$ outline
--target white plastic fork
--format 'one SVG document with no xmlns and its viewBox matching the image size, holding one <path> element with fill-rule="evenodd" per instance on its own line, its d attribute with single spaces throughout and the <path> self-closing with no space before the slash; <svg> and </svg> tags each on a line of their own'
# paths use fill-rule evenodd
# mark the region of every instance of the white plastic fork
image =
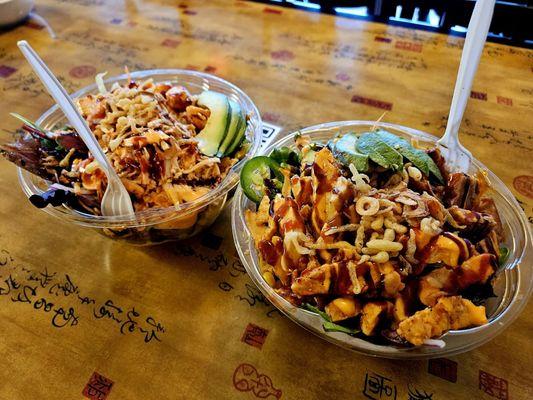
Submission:
<svg viewBox="0 0 533 400">
<path fill-rule="evenodd" d="M 19 48 L 51 96 L 56 102 L 63 112 L 72 126 L 84 142 L 96 161 L 107 176 L 107 187 L 101 202 L 101 211 L 103 216 L 113 216 L 134 215 L 134 211 L 129 194 L 87 124 L 85 120 L 80 114 L 77 108 L 71 98 L 66 91 L 43 61 L 26 41 L 22 40 L 17 43 Z"/>
<path fill-rule="evenodd" d="M 495 0 L 477 0 L 470 20 L 464 45 L 447 124 L 445 134 L 438 140 L 437 145 L 452 171 L 461 172 L 467 172 L 471 163 L 472 155 L 465 147 L 460 144 L 458 137 L 459 128 L 461 124 L 468 99 L 470 95 L 473 81 L 482 53 L 492 18 L 494 8 Z"/>
</svg>

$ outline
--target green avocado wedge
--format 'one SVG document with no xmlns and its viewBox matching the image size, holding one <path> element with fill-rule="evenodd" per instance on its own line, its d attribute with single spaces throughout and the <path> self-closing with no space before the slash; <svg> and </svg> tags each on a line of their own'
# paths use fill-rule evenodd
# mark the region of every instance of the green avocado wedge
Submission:
<svg viewBox="0 0 533 400">
<path fill-rule="evenodd" d="M 351 132 L 344 135 L 330 145 L 330 149 L 332 150 L 334 156 L 343 164 L 347 166 L 353 164 L 358 172 L 368 172 L 369 168 L 369 156 L 361 153 L 356 150 L 356 148 L 358 137 L 355 133 Z"/>
<path fill-rule="evenodd" d="M 228 100 L 230 108 L 230 120 L 227 131 L 225 133 L 223 140 L 218 149 L 217 154 L 218 157 L 222 157 L 226 155 L 229 148 L 234 141 L 236 137 L 239 132 L 240 127 L 243 122 L 244 118 L 243 119 L 241 108 L 238 103 L 232 100 Z"/>
<path fill-rule="evenodd" d="M 231 108 L 227 96 L 213 91 L 204 91 L 198 98 L 198 105 L 206 107 L 210 110 L 210 115 L 204 128 L 196 137 L 200 151 L 207 156 L 214 156 L 217 152 L 225 136 L 231 121 Z"/>
<path fill-rule="evenodd" d="M 360 135 L 355 146 L 357 151 L 368 156 L 375 163 L 387 169 L 398 170 L 403 166 L 403 158 L 400 153 L 384 141 L 374 132 L 368 132 Z"/>
<path fill-rule="evenodd" d="M 417 167 L 423 173 L 428 176 L 430 172 L 442 183 L 443 182 L 443 178 L 438 167 L 427 153 L 422 150 L 414 148 L 408 141 L 389 132 L 384 130 L 380 130 L 375 132 L 381 139 L 396 150 Z"/>
</svg>

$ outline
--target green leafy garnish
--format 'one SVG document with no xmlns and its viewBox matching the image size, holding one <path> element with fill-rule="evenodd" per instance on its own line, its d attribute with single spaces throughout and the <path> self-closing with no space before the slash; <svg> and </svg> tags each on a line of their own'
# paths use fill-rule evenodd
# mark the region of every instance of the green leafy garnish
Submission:
<svg viewBox="0 0 533 400">
<path fill-rule="evenodd" d="M 348 334 L 352 335 L 357 333 L 360 331 L 358 330 L 349 328 L 327 321 L 323 322 L 323 327 L 326 332 L 339 332 Z"/>
<path fill-rule="evenodd" d="M 510 249 L 505 246 L 500 246 L 499 251 L 499 258 L 498 260 L 499 266 L 503 266 L 509 257 L 510 253 Z"/>
<path fill-rule="evenodd" d="M 296 152 L 285 146 L 274 149 L 271 153 L 269 157 L 280 164 L 286 163 L 287 164 L 298 167 L 300 166 L 300 157 Z"/>
<path fill-rule="evenodd" d="M 369 169 L 369 156 L 361 153 L 356 150 L 358 138 L 355 133 L 348 133 L 337 139 L 327 143 L 334 156 L 344 165 L 347 166 L 353 164 L 359 172 L 367 172 Z"/>
<path fill-rule="evenodd" d="M 323 311 L 318 308 L 307 303 L 303 303 L 303 308 L 314 313 L 318 314 L 325 320 L 329 322 L 331 322 L 331 320 L 329 316 Z"/>
<path fill-rule="evenodd" d="M 398 170 L 403 166 L 403 158 L 400 153 L 384 141 L 374 132 L 368 132 L 370 133 L 365 133 L 359 136 L 356 145 L 356 150 L 360 153 L 367 155 L 373 161 L 377 164 L 387 169 Z"/>
<path fill-rule="evenodd" d="M 340 332 L 352 335 L 358 333 L 359 330 L 346 327 L 332 322 L 328 314 L 314 306 L 307 303 L 303 303 L 302 307 L 307 310 L 320 315 L 324 320 L 323 325 L 323 329 L 327 332 Z"/>
</svg>

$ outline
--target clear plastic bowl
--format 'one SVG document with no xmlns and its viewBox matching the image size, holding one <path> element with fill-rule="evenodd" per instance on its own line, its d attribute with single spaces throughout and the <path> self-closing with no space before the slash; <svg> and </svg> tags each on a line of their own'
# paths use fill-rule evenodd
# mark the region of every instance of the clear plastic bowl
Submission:
<svg viewBox="0 0 533 400">
<path fill-rule="evenodd" d="M 246 138 L 251 142 L 251 146 L 245 157 L 233 166 L 222 182 L 205 195 L 191 202 L 181 204 L 176 207 L 150 209 L 136 213 L 134 217 L 128 216 L 99 216 L 81 212 L 66 206 L 56 207 L 48 206 L 42 210 L 49 214 L 76 225 L 94 228 L 109 237 L 124 240 L 134 244 L 144 245 L 161 243 L 167 241 L 184 239 L 193 236 L 212 224 L 221 212 L 230 190 L 234 188 L 238 181 L 240 171 L 246 160 L 255 155 L 261 142 L 262 132 L 262 122 L 259 112 L 254 104 L 246 94 L 234 85 L 222 79 L 208 74 L 193 71 L 169 69 L 171 70 L 151 70 L 132 72 L 131 78 L 138 81 L 151 78 L 156 82 L 168 82 L 184 86 L 193 94 L 199 94 L 206 90 L 212 90 L 225 94 L 240 105 L 244 113 L 249 116 Z M 29 196 L 45 192 L 51 183 L 27 171 L 19 168 L 19 180 L 25 194 Z M 36 122 L 46 130 L 51 130 L 67 122 L 63 114 L 56 105 L 44 113 Z M 97 91 L 96 83 L 71 94 L 74 99 Z M 123 75 L 104 80 L 108 87 L 115 82 L 127 82 L 128 77 Z"/>
<path fill-rule="evenodd" d="M 266 283 L 261 274 L 258 254 L 244 217 L 244 209 L 255 209 L 255 204 L 247 199 L 240 186 L 235 195 L 232 211 L 232 228 L 236 247 L 247 271 L 252 280 L 272 304 L 296 323 L 324 339 L 342 347 L 364 354 L 378 357 L 404 359 L 414 359 L 449 356 L 471 350 L 492 339 L 512 323 L 527 303 L 533 289 L 533 281 L 531 232 L 525 215 L 515 198 L 502 181 L 477 160 L 474 159 L 469 172 L 473 173 L 480 169 L 487 170 L 488 177 L 492 185 L 492 196 L 498 208 L 505 232 L 505 245 L 510 249 L 510 256 L 494 281 L 494 290 L 497 297 L 489 298 L 485 303 L 489 323 L 483 326 L 468 329 L 451 331 L 442 336 L 446 344 L 444 348 L 426 346 L 406 348 L 374 344 L 366 340 L 335 332 L 325 332 L 322 327 L 322 319 L 318 315 L 292 305 L 280 296 Z M 261 153 L 268 154 L 275 148 L 286 146 L 294 148 L 294 136 L 298 133 L 308 135 L 315 141 L 326 143 L 330 139 L 340 133 L 369 131 L 375 125 L 408 139 L 415 138 L 422 147 L 433 147 L 438 138 L 423 132 L 397 125 L 364 121 L 343 121 L 312 126 L 293 133 L 272 144 Z"/>
</svg>

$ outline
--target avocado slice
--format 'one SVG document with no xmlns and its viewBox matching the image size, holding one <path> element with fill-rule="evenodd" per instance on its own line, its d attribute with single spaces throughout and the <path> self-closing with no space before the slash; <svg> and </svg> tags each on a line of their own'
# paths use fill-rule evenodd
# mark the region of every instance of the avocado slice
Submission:
<svg viewBox="0 0 533 400">
<path fill-rule="evenodd" d="M 233 100 L 229 100 L 230 110 L 230 121 L 229 125 L 222 142 L 218 150 L 217 155 L 219 157 L 226 155 L 226 152 L 234 141 L 239 132 L 240 127 L 243 119 L 242 112 L 240 105 Z"/>
<path fill-rule="evenodd" d="M 343 164 L 347 166 L 354 164 L 358 172 L 367 172 L 369 169 L 369 156 L 358 151 L 356 149 L 358 138 L 356 134 L 351 132 L 344 135 L 332 144 L 334 156 Z"/>
<path fill-rule="evenodd" d="M 229 100 L 226 95 L 211 91 L 205 91 L 198 97 L 197 104 L 201 106 L 206 107 L 210 110 L 210 115 L 204 128 L 196 137 L 200 151 L 205 155 L 212 156 L 216 154 L 225 135 L 231 120 L 231 112 Z"/>
<path fill-rule="evenodd" d="M 374 132 L 371 132 L 360 135 L 356 144 L 356 149 L 360 152 L 369 156 L 372 161 L 381 166 L 388 169 L 399 170 L 403 165 L 403 157 L 397 150 L 390 146 L 384 141 Z"/>
<path fill-rule="evenodd" d="M 399 152 L 427 176 L 431 173 L 441 182 L 443 182 L 443 178 L 438 167 L 430 156 L 424 151 L 413 147 L 408 141 L 389 132 L 384 130 L 380 130 L 376 132 L 380 137 L 384 141 Z"/>
<path fill-rule="evenodd" d="M 247 126 L 247 122 L 245 118 L 243 117 L 242 117 L 239 122 L 240 122 L 237 128 L 237 130 L 233 138 L 233 140 L 226 151 L 224 155 L 229 155 L 236 151 L 244 140 Z"/>
</svg>

